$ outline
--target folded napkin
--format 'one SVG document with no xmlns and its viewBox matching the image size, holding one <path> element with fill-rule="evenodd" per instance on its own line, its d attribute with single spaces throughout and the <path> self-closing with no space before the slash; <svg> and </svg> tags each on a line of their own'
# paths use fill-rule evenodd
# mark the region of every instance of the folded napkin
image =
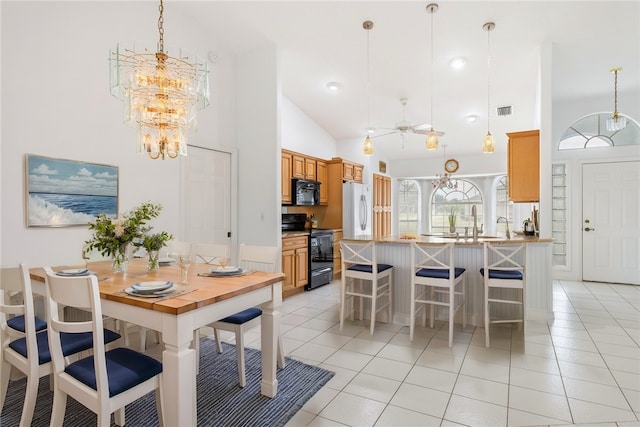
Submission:
<svg viewBox="0 0 640 427">
<path fill-rule="evenodd" d="M 144 282 L 133 284 L 131 287 L 134 292 L 142 294 L 149 294 L 166 290 L 173 286 L 173 282 L 169 281 L 154 281 L 152 282 Z"/>
</svg>

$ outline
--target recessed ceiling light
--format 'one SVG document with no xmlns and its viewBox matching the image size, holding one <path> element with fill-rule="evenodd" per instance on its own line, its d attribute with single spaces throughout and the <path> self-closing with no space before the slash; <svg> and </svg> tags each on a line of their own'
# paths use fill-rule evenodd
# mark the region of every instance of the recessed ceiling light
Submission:
<svg viewBox="0 0 640 427">
<path fill-rule="evenodd" d="M 327 83 L 326 87 L 332 92 L 338 92 L 341 88 L 341 84 L 337 82 L 333 81 L 328 83 Z"/>
<path fill-rule="evenodd" d="M 464 67 L 466 63 L 466 59 L 462 57 L 458 57 L 451 59 L 449 62 L 450 67 L 456 70 L 460 70 Z"/>
<path fill-rule="evenodd" d="M 475 123 L 479 118 L 479 116 L 475 114 L 470 114 L 466 116 L 465 115 L 465 120 L 470 123 Z"/>
</svg>

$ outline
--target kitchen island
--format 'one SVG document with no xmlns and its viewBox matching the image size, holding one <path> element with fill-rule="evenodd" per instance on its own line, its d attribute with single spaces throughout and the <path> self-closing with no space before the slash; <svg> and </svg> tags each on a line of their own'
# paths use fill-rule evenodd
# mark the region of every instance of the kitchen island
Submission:
<svg viewBox="0 0 640 427">
<path fill-rule="evenodd" d="M 430 235 L 424 235 L 416 238 L 378 237 L 366 236 L 350 240 L 373 240 L 377 243 L 376 250 L 379 263 L 394 265 L 393 281 L 394 285 L 393 300 L 394 309 L 392 323 L 409 325 L 411 300 L 410 296 L 411 270 L 410 264 L 411 256 L 411 241 L 420 241 L 432 243 L 446 243 L 453 242 L 455 246 L 455 265 L 466 269 L 466 296 L 465 307 L 468 323 L 477 326 L 483 326 L 483 279 L 479 271 L 483 265 L 483 245 L 485 241 L 496 244 L 526 243 L 526 315 L 528 320 L 544 320 L 553 318 L 553 294 L 551 274 L 551 255 L 552 239 L 524 236 L 517 236 L 510 238 L 495 236 L 481 236 L 476 240 L 469 238 L 441 237 Z M 500 314 L 498 306 L 495 313 Z"/>
</svg>

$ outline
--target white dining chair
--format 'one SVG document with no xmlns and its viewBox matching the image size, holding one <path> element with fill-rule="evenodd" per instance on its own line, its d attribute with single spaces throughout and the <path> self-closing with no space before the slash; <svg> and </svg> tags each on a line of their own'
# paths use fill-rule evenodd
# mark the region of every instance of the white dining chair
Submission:
<svg viewBox="0 0 640 427">
<path fill-rule="evenodd" d="M 434 320 L 436 316 L 435 307 L 443 307 L 447 309 L 448 329 L 448 344 L 451 349 L 453 342 L 455 314 L 462 308 L 463 329 L 466 325 L 466 316 L 464 308 L 466 280 L 465 269 L 455 266 L 454 243 L 439 244 L 413 241 L 411 245 L 411 294 L 410 323 L 410 340 L 413 341 L 416 314 L 422 310 L 422 326 L 426 326 L 427 307 L 429 307 L 430 328 L 434 328 Z"/>
<path fill-rule="evenodd" d="M 245 331 L 257 325 L 260 321 L 262 310 L 257 307 L 252 307 L 208 325 L 214 329 L 214 334 L 217 345 L 218 354 L 223 352 L 219 330 L 224 330 L 234 333 L 237 356 L 237 362 L 240 387 L 246 386 L 244 343 L 244 335 Z M 271 246 L 253 246 L 241 244 L 239 250 L 239 267 L 246 269 L 250 269 L 260 271 L 275 272 L 278 253 L 278 248 Z M 279 368 L 284 368 L 285 364 L 281 338 L 279 335 L 277 346 L 277 363 Z"/>
<path fill-rule="evenodd" d="M 484 310 L 485 346 L 490 347 L 490 324 L 511 323 L 521 323 L 523 328 L 523 336 L 525 332 L 526 321 L 526 244 L 493 244 L 486 241 L 483 246 L 484 255 L 483 268 L 479 271 L 483 277 L 484 291 Z M 505 317 L 492 316 L 490 305 L 501 304 L 505 311 Z M 517 307 L 517 314 L 506 310 L 510 307 Z"/>
<path fill-rule="evenodd" d="M 344 239 L 340 241 L 341 249 L 342 275 L 340 298 L 340 330 L 342 330 L 344 321 L 347 302 L 352 302 L 352 311 L 355 307 L 355 299 L 358 298 L 360 320 L 362 320 L 364 308 L 363 299 L 371 300 L 370 327 L 370 334 L 374 333 L 376 318 L 379 311 L 387 309 L 387 322 L 393 322 L 393 266 L 389 264 L 379 263 L 377 259 L 376 245 L 374 241 L 349 240 Z"/>
<path fill-rule="evenodd" d="M 24 403 L 19 426 L 30 426 L 35 406 L 40 378 L 53 373 L 49 342 L 47 332 L 47 322 L 35 316 L 33 293 L 28 269 L 25 264 L 20 264 L 19 268 L 3 269 L 0 281 L 0 408 L 4 406 L 12 366 L 22 372 L 27 378 Z M 93 348 L 93 337 L 91 333 L 82 334 L 65 334 L 61 340 L 61 354 L 71 360 L 79 353 Z M 107 344 L 120 338 L 119 334 L 105 329 L 103 336 Z M 21 304 L 13 304 L 11 300 L 17 299 L 20 293 Z"/>
<path fill-rule="evenodd" d="M 161 394 L 162 364 L 153 358 L 125 347 L 119 347 L 106 351 L 104 343 L 104 333 L 101 304 L 97 278 L 93 275 L 81 277 L 59 277 L 49 267 L 45 267 L 45 283 L 47 298 L 48 333 L 54 377 L 54 393 L 51 426 L 62 426 L 66 407 L 67 395 L 97 414 L 97 425 L 101 427 L 109 427 L 111 423 L 111 414 L 116 412 L 115 423 L 121 426 L 125 423 L 125 406 L 152 391 L 156 391 L 156 404 L 160 425 L 162 425 Z M 94 344 L 92 355 L 72 362 L 64 357 L 62 341 L 65 334 L 75 335 L 79 333 L 92 335 Z M 59 306 L 72 307 L 91 313 L 91 321 L 65 321 L 59 317 Z"/>
</svg>

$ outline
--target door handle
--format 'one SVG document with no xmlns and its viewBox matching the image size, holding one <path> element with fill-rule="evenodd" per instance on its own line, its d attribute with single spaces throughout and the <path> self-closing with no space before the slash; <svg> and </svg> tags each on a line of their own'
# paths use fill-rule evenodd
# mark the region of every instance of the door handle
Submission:
<svg viewBox="0 0 640 427">
<path fill-rule="evenodd" d="M 584 231 L 595 231 L 595 228 L 592 228 L 586 227 L 585 226 Z"/>
</svg>

